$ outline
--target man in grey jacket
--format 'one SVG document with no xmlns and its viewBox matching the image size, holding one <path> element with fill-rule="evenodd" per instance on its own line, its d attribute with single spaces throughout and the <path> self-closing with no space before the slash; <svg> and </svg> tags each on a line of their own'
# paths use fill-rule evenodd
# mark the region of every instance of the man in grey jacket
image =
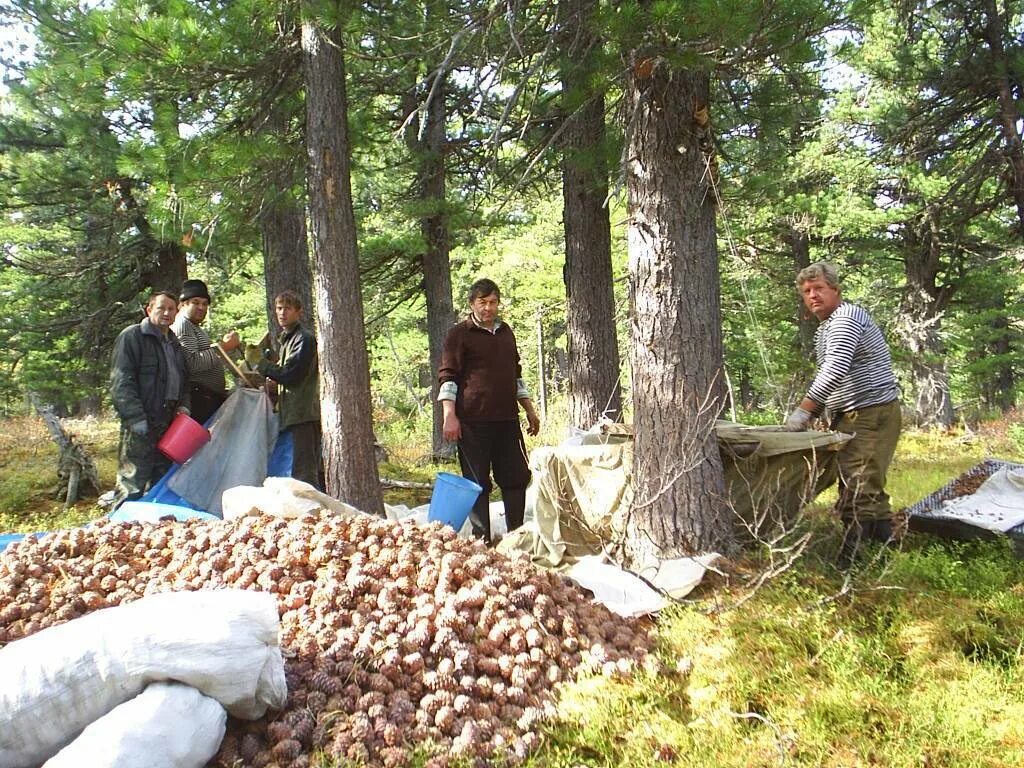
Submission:
<svg viewBox="0 0 1024 768">
<path fill-rule="evenodd" d="M 110 379 L 110 393 L 113 404 L 121 420 L 118 473 L 116 482 L 114 509 L 126 500 L 136 500 L 170 468 L 171 461 L 162 455 L 156 447 L 176 413 L 189 413 L 190 402 L 184 352 L 178 340 L 170 329 L 177 311 L 177 298 L 170 292 L 154 292 L 146 306 L 146 318 L 122 331 L 115 342 Z"/>
</svg>

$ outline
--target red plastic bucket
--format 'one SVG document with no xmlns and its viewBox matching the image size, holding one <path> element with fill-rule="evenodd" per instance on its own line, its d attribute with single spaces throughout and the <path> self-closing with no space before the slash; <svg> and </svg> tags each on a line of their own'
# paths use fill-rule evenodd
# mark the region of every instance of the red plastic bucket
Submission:
<svg viewBox="0 0 1024 768">
<path fill-rule="evenodd" d="M 180 413 L 173 420 L 167 430 L 158 442 L 157 447 L 163 454 L 177 464 L 183 464 L 201 447 L 211 439 L 210 432 L 198 422 L 184 413 Z"/>
</svg>

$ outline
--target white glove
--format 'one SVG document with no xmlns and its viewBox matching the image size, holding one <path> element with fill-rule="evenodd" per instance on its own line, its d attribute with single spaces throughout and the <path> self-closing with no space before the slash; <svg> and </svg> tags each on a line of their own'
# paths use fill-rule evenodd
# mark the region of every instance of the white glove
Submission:
<svg viewBox="0 0 1024 768">
<path fill-rule="evenodd" d="M 783 424 L 785 431 L 796 432 L 807 430 L 813 417 L 812 413 L 798 406 Z"/>
<path fill-rule="evenodd" d="M 148 434 L 148 424 L 146 420 L 141 420 L 132 424 L 130 427 L 131 432 L 136 435 L 141 436 Z"/>
</svg>

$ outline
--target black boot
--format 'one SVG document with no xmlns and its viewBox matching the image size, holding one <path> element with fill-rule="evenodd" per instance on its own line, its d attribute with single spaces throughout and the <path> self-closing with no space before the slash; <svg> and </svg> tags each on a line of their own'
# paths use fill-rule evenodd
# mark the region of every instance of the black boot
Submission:
<svg viewBox="0 0 1024 768">
<path fill-rule="evenodd" d="M 892 538 L 892 523 L 888 518 L 883 520 L 875 520 L 865 521 L 862 525 L 864 532 L 864 536 L 871 540 L 886 545 Z"/>
<path fill-rule="evenodd" d="M 867 542 L 876 542 L 884 546 L 892 540 L 892 525 L 890 519 L 880 520 L 844 520 L 844 535 L 837 561 L 838 567 L 842 570 L 848 570 L 863 549 L 863 545 Z"/>
<path fill-rule="evenodd" d="M 841 571 L 845 571 L 849 570 L 853 563 L 860 548 L 863 536 L 863 532 L 861 524 L 855 520 L 843 520 L 844 532 L 842 541 L 837 560 L 837 565 Z"/>
</svg>

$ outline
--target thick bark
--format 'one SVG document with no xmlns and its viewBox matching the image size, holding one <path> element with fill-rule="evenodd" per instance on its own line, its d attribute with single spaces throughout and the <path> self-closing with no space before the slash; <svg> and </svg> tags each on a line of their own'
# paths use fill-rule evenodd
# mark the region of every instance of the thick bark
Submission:
<svg viewBox="0 0 1024 768">
<path fill-rule="evenodd" d="M 309 257 L 305 212 L 301 203 L 291 191 L 291 174 L 283 172 L 275 175 L 274 181 L 266 194 L 258 218 L 262 240 L 268 325 L 272 336 L 276 335 L 279 329 L 274 312 L 274 298 L 284 290 L 296 291 L 308 312 L 313 307 L 312 280 Z"/>
<path fill-rule="evenodd" d="M 605 123 L 605 102 L 602 94 L 593 95 L 589 80 L 594 67 L 590 62 L 599 43 L 590 23 L 597 6 L 595 0 L 562 0 L 560 7 L 563 28 L 561 38 L 563 106 L 566 114 L 562 148 L 563 218 L 566 251 L 564 273 L 567 301 L 567 337 L 569 380 L 569 412 L 571 426 L 585 430 L 604 418 L 617 422 L 621 416 L 620 362 L 616 335 L 609 214 L 605 201 L 608 196 L 608 176 L 604 153 Z M 582 104 L 578 103 L 580 93 L 587 94 Z"/>
<path fill-rule="evenodd" d="M 375 456 L 370 387 L 354 215 L 352 204 L 343 39 L 339 28 L 320 28 L 310 3 L 303 3 L 302 44 L 304 65 L 309 198 L 316 272 L 317 322 L 319 341 L 321 407 L 327 492 L 366 512 L 382 514 L 383 505 Z"/>
<path fill-rule="evenodd" d="M 716 244 L 714 197 L 709 187 L 712 149 L 708 122 L 709 76 L 705 73 L 670 68 L 667 63 L 634 52 L 627 81 L 627 146 L 625 170 L 630 218 L 628 236 L 630 285 L 631 357 L 635 419 L 634 501 L 627 529 L 627 556 L 635 563 L 692 553 L 731 550 L 733 542 L 731 516 L 725 502 L 722 464 L 713 425 L 724 401 L 719 273 Z"/>
<path fill-rule="evenodd" d="M 795 298 L 799 349 L 805 360 L 812 360 L 814 353 L 814 337 L 817 323 L 811 314 L 805 308 L 801 299 L 794 288 L 793 294 Z M 793 259 L 794 277 L 803 269 L 810 265 L 810 244 L 807 232 L 787 223 L 782 236 L 789 248 Z"/>
<path fill-rule="evenodd" d="M 149 287 L 155 290 L 169 290 L 176 293 L 187 276 L 187 256 L 185 248 L 178 242 L 166 241 L 152 244 L 154 249 L 150 252 L 150 260 L 140 274 L 140 281 L 141 287 Z"/>
<path fill-rule="evenodd" d="M 426 85 L 430 98 L 425 110 L 425 122 L 421 139 L 412 129 L 416 121 L 410 121 L 410 129 L 406 134 L 406 143 L 417 159 L 418 171 L 418 192 L 421 208 L 425 212 L 420 221 L 425 247 L 422 261 L 424 294 L 426 303 L 428 344 L 431 373 L 432 455 L 435 461 L 454 457 L 455 445 L 444 441 L 442 434 L 443 412 L 437 400 L 438 390 L 437 379 L 444 337 L 455 321 L 449 256 L 450 241 L 446 208 L 446 166 L 445 155 L 447 148 L 445 94 L 445 72 L 436 72 Z M 437 8 L 433 3 L 430 7 L 436 12 Z"/>
<path fill-rule="evenodd" d="M 986 353 L 996 362 L 989 374 L 982 383 L 982 397 L 987 408 L 997 408 L 1005 413 L 1016 406 L 1015 388 L 1016 380 L 1013 366 L 1009 359 L 1013 350 L 1013 341 L 1010 321 L 1006 314 L 1006 298 L 1005 291 L 1000 290 L 994 303 L 997 314 L 989 323 L 989 331 Z"/>
<path fill-rule="evenodd" d="M 908 228 L 905 240 L 904 261 L 905 285 L 897 331 L 910 355 L 912 386 L 915 398 L 915 411 L 920 425 L 948 428 L 953 422 L 953 409 L 950 397 L 945 345 L 942 340 L 942 318 L 951 292 L 938 284 L 941 246 L 936 213 L 932 211 L 927 214 L 920 232 Z"/>
<path fill-rule="evenodd" d="M 1018 127 L 1021 117 L 1013 92 L 1004 42 L 1007 34 L 1006 23 L 999 13 L 995 0 L 986 0 L 984 7 L 986 21 L 984 36 L 992 55 L 991 75 L 999 104 L 997 119 L 998 128 L 1003 139 L 1004 151 L 1009 167 L 1008 175 L 1011 196 L 1016 207 L 1019 231 L 1024 235 L 1024 147 Z"/>
</svg>

